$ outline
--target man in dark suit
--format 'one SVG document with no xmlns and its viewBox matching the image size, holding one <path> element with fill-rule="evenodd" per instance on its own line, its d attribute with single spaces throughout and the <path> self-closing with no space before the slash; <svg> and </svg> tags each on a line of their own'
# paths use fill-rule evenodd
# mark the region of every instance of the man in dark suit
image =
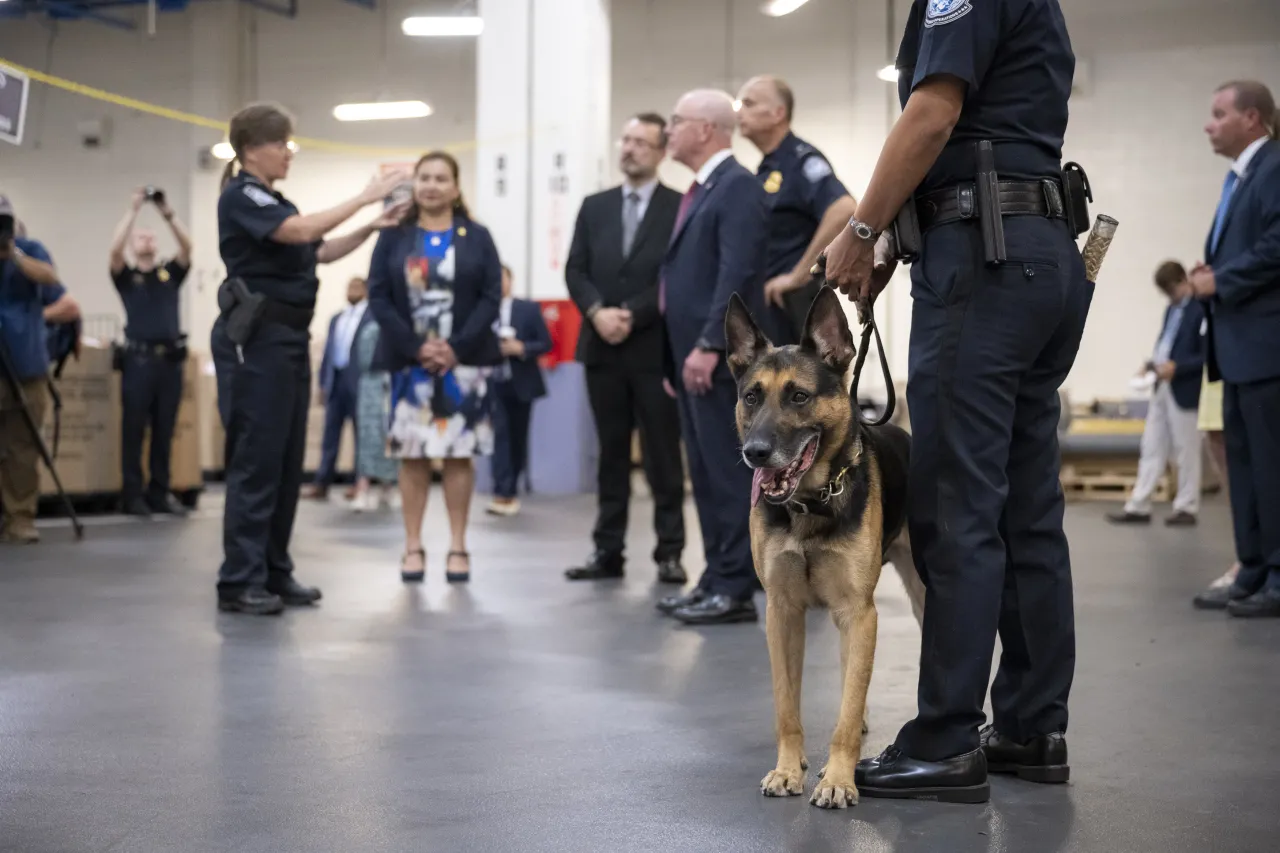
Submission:
<svg viewBox="0 0 1280 853">
<path fill-rule="evenodd" d="M 1225 610 L 1237 617 L 1280 617 L 1280 333 L 1280 162 L 1280 145 L 1276 141 L 1275 99 L 1262 83 L 1236 80 L 1219 88 L 1212 102 L 1212 117 L 1205 128 L 1216 153 L 1232 161 L 1206 245 L 1205 263 L 1192 270 L 1191 281 L 1197 295 L 1209 301 L 1209 380 L 1223 380 L 1223 419 L 1236 549 L 1240 568 L 1231 586 L 1205 590 L 1194 599 L 1196 607 Z"/>
<path fill-rule="evenodd" d="M 659 609 L 688 624 L 715 624 L 758 619 L 752 595 L 759 587 L 750 550 L 749 521 L 752 472 L 741 458 L 735 425 L 736 387 L 725 362 L 724 318 L 730 296 L 737 293 L 756 317 L 763 317 L 769 210 L 765 191 L 755 177 L 733 158 L 730 146 L 735 120 L 732 97 L 721 91 L 697 90 L 679 99 L 670 123 L 670 156 L 695 172 L 695 180 L 683 198 L 662 271 L 660 299 L 667 339 L 668 379 L 677 396 L 708 566 L 690 594 L 660 600 Z"/>
<path fill-rule="evenodd" d="M 1198 409 L 1205 356 L 1204 305 L 1194 298 L 1184 267 L 1175 261 L 1166 261 L 1157 270 L 1154 281 L 1169 301 L 1152 358 L 1145 364 L 1140 375 L 1154 377 L 1156 383 L 1149 404 L 1141 445 L 1141 454 L 1137 481 L 1122 512 L 1108 515 L 1110 522 L 1148 524 L 1151 518 L 1151 496 L 1167 468 L 1171 455 L 1176 459 L 1178 491 L 1173 503 L 1173 512 L 1164 522 L 1170 526 L 1191 526 L 1197 522 L 1201 482 L 1201 437 L 1198 427 Z"/>
<path fill-rule="evenodd" d="M 331 320 L 319 373 L 321 399 L 325 406 L 325 418 L 321 459 L 314 481 L 303 494 L 304 498 L 325 499 L 334 476 L 343 428 L 349 420 L 354 427 L 358 393 L 359 369 L 351 363 L 352 347 L 367 314 L 367 290 L 364 278 L 354 277 L 349 281 L 347 291 L 348 307 L 335 315 Z"/>
<path fill-rule="evenodd" d="M 512 272 L 504 263 L 502 267 L 502 300 L 496 329 L 505 361 L 500 367 L 494 382 L 494 453 L 492 463 L 495 495 L 487 510 L 491 514 L 510 517 L 519 513 L 518 482 L 527 465 L 530 419 L 533 402 L 545 396 L 547 388 L 537 359 L 549 351 L 553 342 L 537 302 L 512 297 Z"/>
<path fill-rule="evenodd" d="M 575 357 L 585 366 L 587 387 L 599 439 L 598 514 L 593 535 L 595 550 L 583 566 L 570 568 L 565 574 L 571 581 L 622 577 L 630 488 L 632 433 L 639 426 L 644 471 L 654 499 L 654 524 L 657 542 L 653 555 L 661 582 L 684 584 L 688 580 L 680 561 L 686 538 L 683 515 L 684 474 L 680 445 L 680 422 L 676 404 L 663 389 L 663 333 L 658 301 L 658 274 L 675 222 L 681 195 L 658 182 L 657 169 L 666 152 L 665 119 L 649 112 L 628 120 L 621 139 L 620 167 L 625 176 L 623 185 L 587 197 L 581 206 L 566 266 L 568 291 L 587 321 L 582 327 Z"/>
</svg>

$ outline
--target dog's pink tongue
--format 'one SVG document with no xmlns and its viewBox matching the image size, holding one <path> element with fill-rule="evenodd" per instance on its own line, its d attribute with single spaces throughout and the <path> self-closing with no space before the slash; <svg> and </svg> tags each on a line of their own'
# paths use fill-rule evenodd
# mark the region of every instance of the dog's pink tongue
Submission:
<svg viewBox="0 0 1280 853">
<path fill-rule="evenodd" d="M 763 484 L 767 479 L 771 479 L 777 469 L 758 468 L 754 470 L 751 499 L 751 504 L 753 508 L 758 504 L 762 491 Z"/>
</svg>

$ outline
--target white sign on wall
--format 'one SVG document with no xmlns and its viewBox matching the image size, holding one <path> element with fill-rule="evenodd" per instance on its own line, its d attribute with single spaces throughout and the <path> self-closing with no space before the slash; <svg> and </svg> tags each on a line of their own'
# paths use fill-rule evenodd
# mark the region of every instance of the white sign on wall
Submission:
<svg viewBox="0 0 1280 853">
<path fill-rule="evenodd" d="M 0 64 L 0 140 L 16 145 L 21 145 L 30 84 L 27 76 L 5 65 Z"/>
</svg>

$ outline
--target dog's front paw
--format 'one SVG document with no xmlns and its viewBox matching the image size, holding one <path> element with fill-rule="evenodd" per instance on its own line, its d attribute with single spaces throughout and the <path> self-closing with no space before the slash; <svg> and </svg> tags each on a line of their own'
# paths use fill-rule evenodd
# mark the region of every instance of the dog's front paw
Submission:
<svg viewBox="0 0 1280 853">
<path fill-rule="evenodd" d="M 858 804 L 858 793 L 852 778 L 841 780 L 824 776 L 815 789 L 810 801 L 814 805 L 821 808 L 834 809 L 841 809 Z"/>
<path fill-rule="evenodd" d="M 769 772 L 761 781 L 761 791 L 765 796 L 774 797 L 797 796 L 803 794 L 804 784 L 804 771 L 785 770 L 780 768 Z"/>
</svg>

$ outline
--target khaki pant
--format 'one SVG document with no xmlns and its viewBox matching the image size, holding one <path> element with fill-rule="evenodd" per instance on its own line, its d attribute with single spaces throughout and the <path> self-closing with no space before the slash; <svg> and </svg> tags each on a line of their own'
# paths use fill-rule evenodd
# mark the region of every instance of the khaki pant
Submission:
<svg viewBox="0 0 1280 853">
<path fill-rule="evenodd" d="M 39 474 L 40 456 L 37 443 L 33 438 L 19 403 L 13 396 L 6 381 L 0 379 L 0 499 L 3 503 L 8 527 L 12 528 L 16 524 L 29 524 L 34 520 L 39 494 Z M 48 401 L 46 379 L 42 377 L 19 383 L 32 416 L 38 426 L 42 425 Z"/>
</svg>

